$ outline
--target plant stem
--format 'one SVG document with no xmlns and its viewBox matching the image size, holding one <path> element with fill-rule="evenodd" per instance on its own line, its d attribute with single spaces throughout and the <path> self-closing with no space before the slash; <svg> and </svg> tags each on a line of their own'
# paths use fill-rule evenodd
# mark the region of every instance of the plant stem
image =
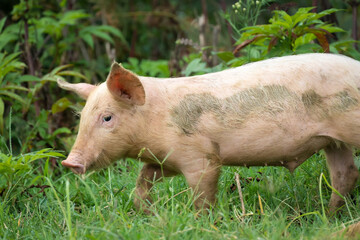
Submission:
<svg viewBox="0 0 360 240">
<path fill-rule="evenodd" d="M 317 11 L 317 7 L 318 5 L 317 0 L 312 0 L 312 5 L 314 8 L 313 7 L 312 12 L 316 13 Z"/>
<path fill-rule="evenodd" d="M 29 69 L 29 73 L 32 75 L 35 75 L 34 63 L 33 60 L 32 55 L 30 50 L 29 39 L 28 22 L 26 18 L 25 18 L 24 22 L 25 40 L 25 49 L 26 57 Z"/>
<path fill-rule="evenodd" d="M 354 0 L 352 1 L 351 0 L 349 4 L 350 4 L 352 8 L 352 36 L 355 41 L 359 41 L 358 40 L 358 36 L 357 29 L 358 27 L 357 22 L 357 18 L 358 12 L 357 14 L 357 9 L 360 3 L 358 1 Z M 357 42 L 354 43 L 354 47 L 357 51 L 358 49 L 358 47 Z"/>
</svg>

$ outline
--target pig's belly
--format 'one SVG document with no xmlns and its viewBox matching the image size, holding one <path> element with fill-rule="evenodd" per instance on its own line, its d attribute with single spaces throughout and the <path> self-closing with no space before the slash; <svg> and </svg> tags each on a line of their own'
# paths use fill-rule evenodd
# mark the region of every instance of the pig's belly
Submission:
<svg viewBox="0 0 360 240">
<path fill-rule="evenodd" d="M 223 161 L 223 165 L 240 166 L 283 166 L 291 168 L 295 168 L 321 149 L 330 143 L 330 139 L 326 137 L 315 137 L 306 141 L 295 144 L 290 141 L 283 141 L 288 139 L 282 139 L 272 145 L 273 144 L 265 144 L 254 142 L 246 142 L 238 141 L 238 144 L 232 145 L 233 148 L 229 147 L 226 142 L 220 145 L 222 161 Z"/>
<path fill-rule="evenodd" d="M 317 124 L 302 123 L 298 124 L 283 124 L 279 127 L 278 123 L 265 122 L 259 123 L 250 127 L 239 129 L 234 129 L 225 134 L 219 139 L 220 155 L 224 165 L 251 166 L 284 166 L 292 170 L 294 169 L 308 158 L 331 142 L 329 137 L 316 135 L 321 127 Z"/>
</svg>

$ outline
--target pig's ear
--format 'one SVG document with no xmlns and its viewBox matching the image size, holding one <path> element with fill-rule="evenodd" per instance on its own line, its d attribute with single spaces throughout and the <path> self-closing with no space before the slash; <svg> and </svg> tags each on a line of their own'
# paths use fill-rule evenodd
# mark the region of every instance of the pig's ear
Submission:
<svg viewBox="0 0 360 240">
<path fill-rule="evenodd" d="M 117 63 L 115 61 L 112 65 L 111 70 L 107 79 L 106 83 L 109 90 L 113 96 L 117 99 L 130 104 L 141 105 L 145 105 L 145 92 L 142 84 L 137 75 L 128 70 L 127 70 Z"/>
<path fill-rule="evenodd" d="M 80 96 L 82 98 L 86 100 L 90 94 L 96 87 L 95 85 L 87 84 L 88 83 L 83 83 L 71 84 L 61 79 L 57 79 L 58 86 L 63 89 L 68 90 L 74 92 Z"/>
</svg>

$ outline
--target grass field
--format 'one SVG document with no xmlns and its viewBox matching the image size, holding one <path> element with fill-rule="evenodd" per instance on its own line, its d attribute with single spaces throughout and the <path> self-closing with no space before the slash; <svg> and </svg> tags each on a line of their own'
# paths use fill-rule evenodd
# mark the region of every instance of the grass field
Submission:
<svg viewBox="0 0 360 240">
<path fill-rule="evenodd" d="M 329 180 L 324 154 L 319 153 L 303 164 L 292 174 L 286 169 L 278 167 L 255 167 L 251 168 L 231 167 L 224 167 L 219 182 L 218 203 L 207 215 L 198 213 L 193 207 L 192 194 L 183 177 L 168 178 L 154 186 L 152 193 L 154 201 L 152 209 L 156 214 L 149 216 L 134 210 L 133 203 L 133 194 L 137 175 L 142 164 L 133 160 L 122 161 L 113 167 L 81 176 L 77 176 L 67 170 L 50 172 L 44 171 L 44 177 L 39 177 L 43 187 L 39 186 L 16 192 L 16 183 L 5 197 L 3 193 L 0 214 L 0 236 L 5 239 L 204 239 L 325 239 L 338 230 L 360 219 L 359 208 L 360 197 L 358 186 L 339 216 L 329 216 L 325 214 L 331 191 L 323 179 L 320 184 L 321 173 Z M 239 173 L 246 213 L 243 215 L 238 191 L 234 177 L 235 172 Z"/>
</svg>

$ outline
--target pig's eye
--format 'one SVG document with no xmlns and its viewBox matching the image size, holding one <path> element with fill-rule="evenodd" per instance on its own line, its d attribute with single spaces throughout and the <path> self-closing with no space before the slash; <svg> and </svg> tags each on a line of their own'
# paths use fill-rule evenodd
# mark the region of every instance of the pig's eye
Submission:
<svg viewBox="0 0 360 240">
<path fill-rule="evenodd" d="M 109 122 L 112 118 L 112 116 L 106 116 L 104 117 L 103 118 L 104 123 L 105 122 Z"/>
</svg>

